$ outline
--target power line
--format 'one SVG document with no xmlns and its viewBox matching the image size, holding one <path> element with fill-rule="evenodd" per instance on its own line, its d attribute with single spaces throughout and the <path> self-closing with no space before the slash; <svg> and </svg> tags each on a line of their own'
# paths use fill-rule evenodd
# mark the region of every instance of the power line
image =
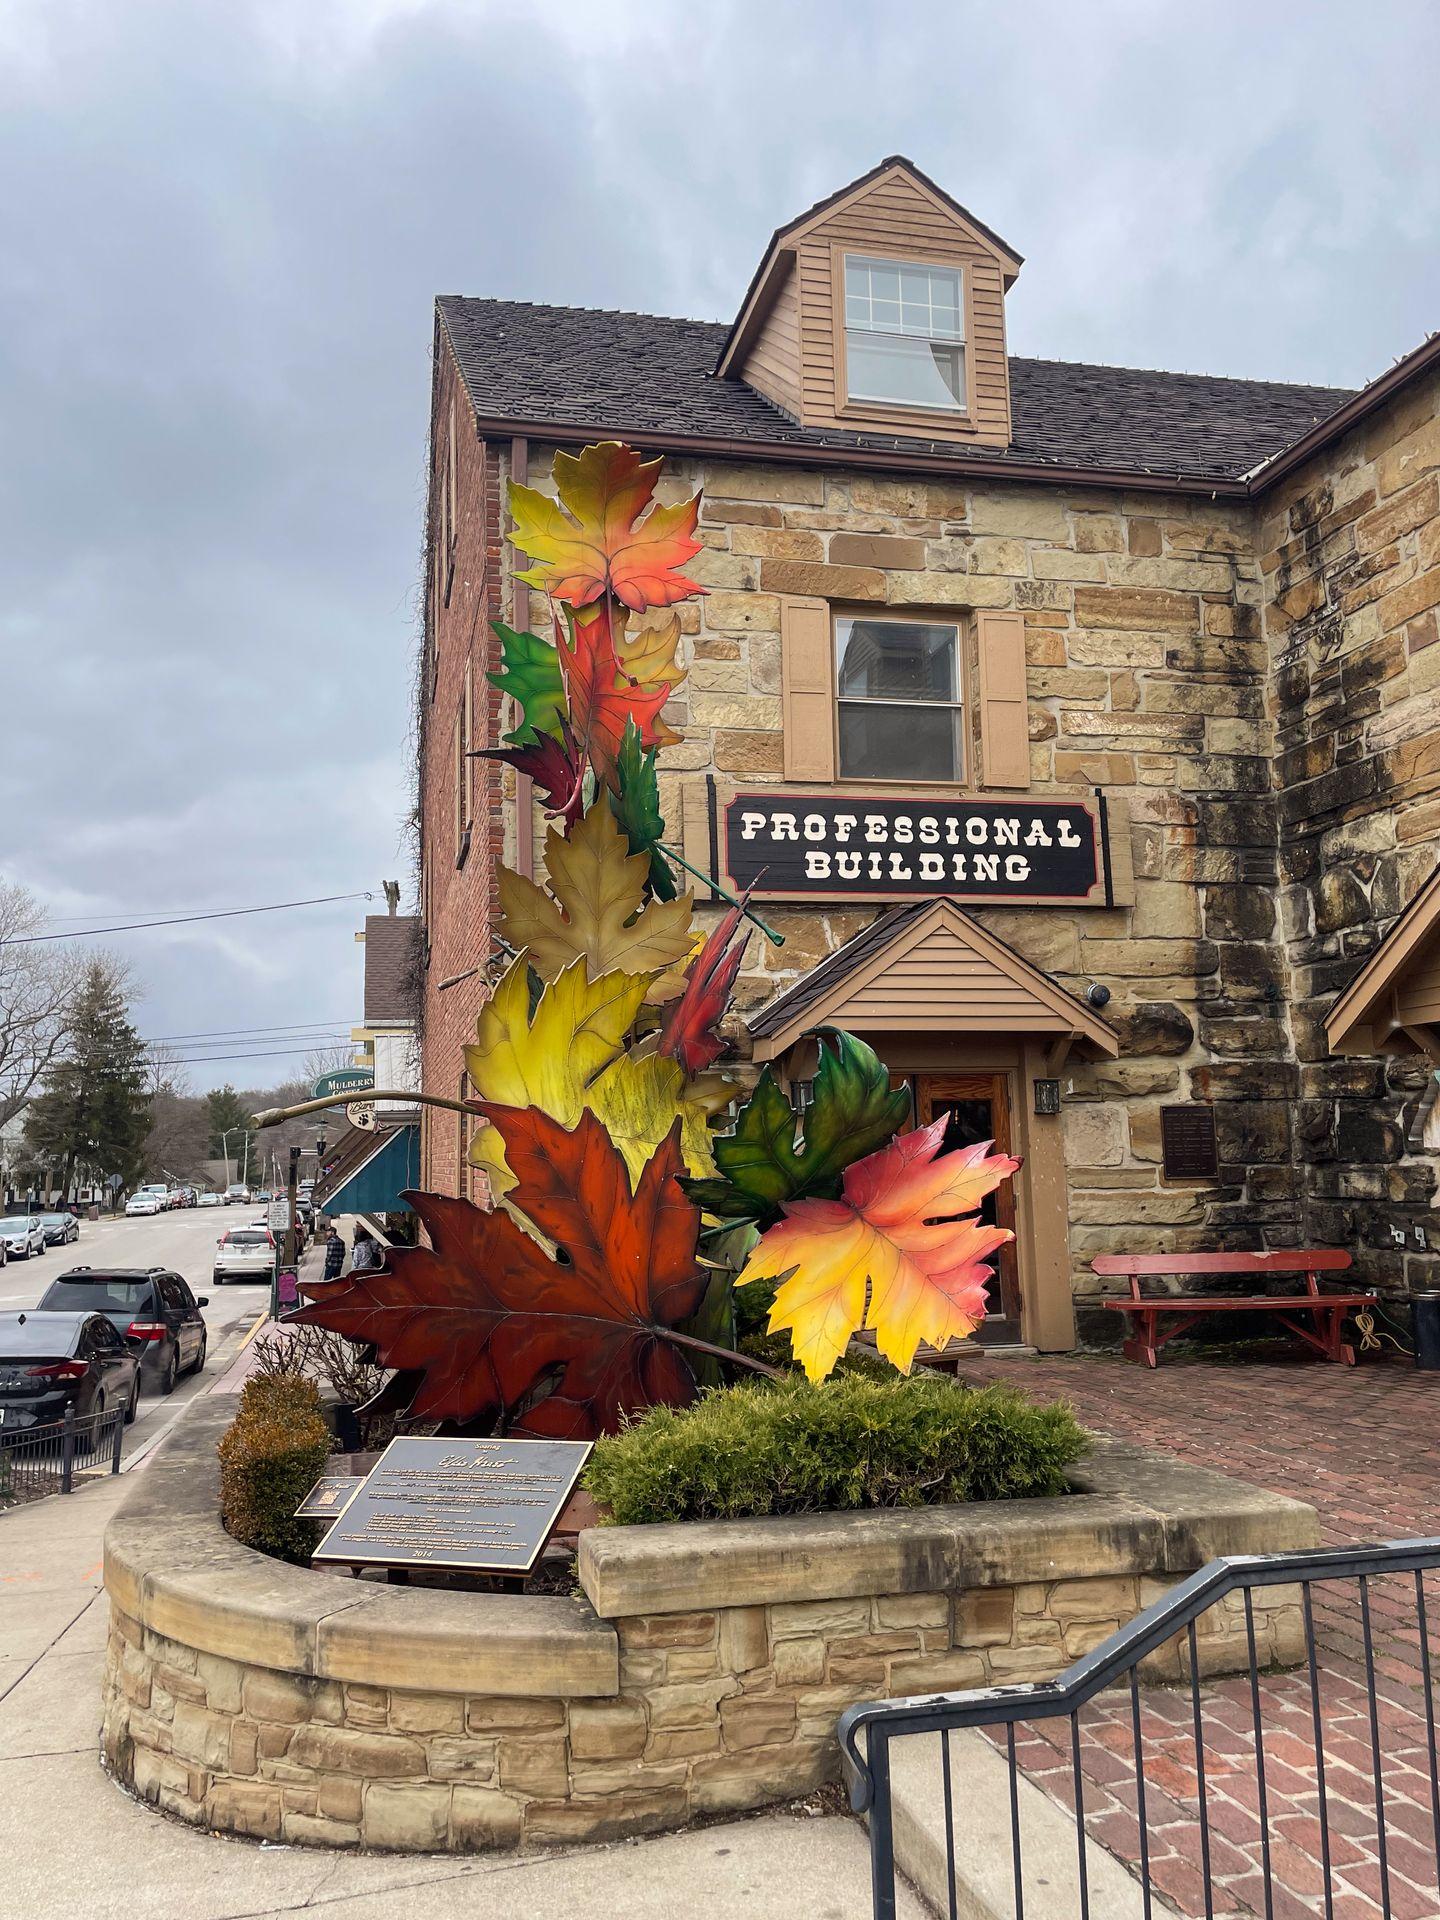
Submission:
<svg viewBox="0 0 1440 1920">
<path fill-rule="evenodd" d="M 345 1017 L 341 1016 L 325 1022 L 309 1022 L 236 1029 L 203 1030 L 166 1036 L 153 1036 L 146 1041 L 147 1045 L 166 1044 L 179 1041 L 245 1038 L 256 1036 L 273 1036 L 292 1033 L 329 1032 L 346 1025 Z"/>
<path fill-rule="evenodd" d="M 231 1061 L 268 1058 L 289 1057 L 319 1051 L 329 1051 L 350 1043 L 337 1041 L 330 1047 L 312 1044 L 266 1051 L 226 1054 L 204 1054 L 163 1063 L 172 1066 L 211 1064 Z"/>
<path fill-rule="evenodd" d="M 166 919 L 155 919 L 111 926 L 81 929 L 70 933 L 57 932 L 15 937 L 0 945 L 32 944 L 74 939 L 233 917 L 239 917 L 353 900 L 373 900 L 374 892 L 364 891 L 335 896 L 325 896 L 237 909 L 219 910 L 181 915 Z"/>
<path fill-rule="evenodd" d="M 329 1052 L 342 1047 L 348 1048 L 353 1046 L 347 1035 L 337 1033 L 270 1049 L 274 1052 L 295 1053 Z M 187 1059 L 200 1061 L 252 1057 L 252 1052 L 226 1051 L 222 1042 L 220 1050 L 204 1049 L 198 1054 L 185 1055 Z M 155 1056 L 156 1064 L 162 1066 L 170 1063 L 168 1054 L 163 1051 Z"/>
</svg>

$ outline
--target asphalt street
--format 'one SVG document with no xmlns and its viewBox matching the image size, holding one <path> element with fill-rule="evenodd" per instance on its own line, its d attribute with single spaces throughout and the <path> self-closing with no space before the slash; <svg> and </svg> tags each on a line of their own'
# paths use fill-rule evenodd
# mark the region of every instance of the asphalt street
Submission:
<svg viewBox="0 0 1440 1920">
<path fill-rule="evenodd" d="M 235 1207 L 177 1210 L 153 1217 L 121 1218 L 81 1223 L 79 1241 L 21 1261 L 9 1261 L 0 1272 L 0 1312 L 35 1306 L 51 1281 L 76 1266 L 139 1268 L 161 1265 L 184 1276 L 197 1296 L 207 1296 L 208 1359 L 203 1377 L 182 1376 L 173 1394 L 164 1398 L 146 1378 L 136 1424 L 126 1432 L 124 1455 L 127 1462 L 156 1437 L 234 1354 L 237 1340 L 268 1305 L 268 1288 L 256 1280 L 213 1285 L 213 1259 L 216 1241 L 227 1226 L 247 1225 L 259 1216 L 258 1207 Z"/>
</svg>

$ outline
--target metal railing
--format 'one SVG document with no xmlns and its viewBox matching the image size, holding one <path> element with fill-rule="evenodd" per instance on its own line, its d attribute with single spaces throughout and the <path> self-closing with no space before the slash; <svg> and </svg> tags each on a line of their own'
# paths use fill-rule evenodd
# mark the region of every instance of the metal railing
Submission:
<svg viewBox="0 0 1440 1920">
<path fill-rule="evenodd" d="M 0 1511 L 55 1493 L 71 1493 L 78 1476 L 98 1470 L 119 1474 L 121 1460 L 125 1409 L 123 1405 L 97 1414 L 79 1416 L 68 1406 L 62 1420 L 28 1428 L 0 1428 Z"/>
<path fill-rule="evenodd" d="M 1024 1723 L 1068 1721 L 1068 1795 L 1060 1810 L 1075 1823 L 1077 1920 L 1090 1920 L 1089 1850 L 1099 1844 L 1088 1832 L 1079 1711 L 1109 1688 L 1127 1687 L 1134 1768 L 1133 1802 L 1138 1828 L 1137 1857 L 1128 1862 L 1139 1880 L 1143 1914 L 1152 1913 L 1152 1884 L 1139 1669 L 1142 1662 L 1179 1637 L 1188 1667 L 1189 1715 L 1204 1915 L 1213 1920 L 1219 1898 L 1212 1858 L 1214 1842 L 1207 1796 L 1205 1722 L 1198 1620 L 1230 1594 L 1242 1595 L 1263 1914 L 1272 1920 L 1277 1898 L 1267 1787 L 1265 1728 L 1253 1593 L 1278 1586 L 1300 1586 L 1309 1710 L 1325 1920 L 1334 1920 L 1337 1897 L 1325 1749 L 1325 1719 L 1311 1590 L 1323 1584 L 1354 1583 L 1363 1666 L 1357 1655 L 1354 1678 L 1368 1701 L 1368 1767 L 1373 1788 L 1375 1880 L 1380 1910 L 1388 1918 L 1414 1909 L 1392 1906 L 1390 1851 L 1396 1843 L 1388 1829 L 1381 1730 L 1383 1719 L 1377 1683 L 1371 1581 L 1388 1574 L 1413 1576 L 1413 1610 L 1424 1733 L 1428 1778 L 1431 1883 L 1440 1893 L 1440 1788 L 1425 1573 L 1440 1566 L 1440 1538 L 1422 1538 L 1372 1546 L 1215 1559 L 1179 1584 L 1052 1681 L 993 1687 L 856 1705 L 840 1715 L 839 1736 L 852 1807 L 869 1816 L 874 1920 L 895 1920 L 896 1874 L 891 1787 L 891 1747 L 896 1738 L 939 1733 L 949 1920 L 957 1915 L 957 1825 L 949 1735 L 958 1729 L 979 1729 L 1001 1746 L 1009 1769 L 1009 1841 L 1014 1920 L 1024 1920 L 1023 1843 L 1015 1730 Z"/>
</svg>

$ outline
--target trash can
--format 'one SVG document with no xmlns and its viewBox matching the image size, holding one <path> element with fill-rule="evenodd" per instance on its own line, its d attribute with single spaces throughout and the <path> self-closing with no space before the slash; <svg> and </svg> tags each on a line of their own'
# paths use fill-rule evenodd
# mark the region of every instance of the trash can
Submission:
<svg viewBox="0 0 1440 1920">
<path fill-rule="evenodd" d="M 1415 1365 L 1422 1370 L 1440 1371 L 1440 1290 L 1426 1290 L 1412 1295 L 1412 1326 L 1415 1344 Z"/>
</svg>

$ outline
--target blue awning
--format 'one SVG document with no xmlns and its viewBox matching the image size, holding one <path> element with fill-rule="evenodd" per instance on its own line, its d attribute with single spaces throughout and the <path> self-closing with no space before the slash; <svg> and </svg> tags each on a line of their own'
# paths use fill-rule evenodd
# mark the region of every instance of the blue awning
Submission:
<svg viewBox="0 0 1440 1920">
<path fill-rule="evenodd" d="M 378 1138 L 375 1147 L 324 1202 L 324 1210 L 332 1216 L 342 1214 L 378 1215 L 408 1210 L 402 1193 L 419 1185 L 419 1128 L 417 1124 L 403 1125 Z"/>
</svg>

